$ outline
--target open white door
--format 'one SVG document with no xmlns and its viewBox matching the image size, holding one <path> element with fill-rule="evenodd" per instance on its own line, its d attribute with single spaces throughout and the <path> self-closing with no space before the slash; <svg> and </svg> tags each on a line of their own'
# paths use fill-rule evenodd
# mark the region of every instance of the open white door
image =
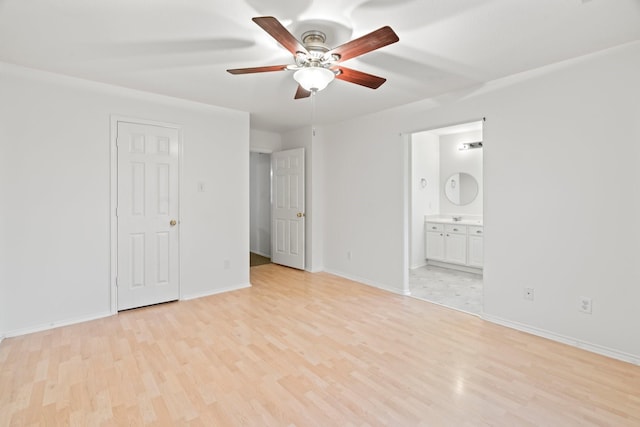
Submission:
<svg viewBox="0 0 640 427">
<path fill-rule="evenodd" d="M 305 152 L 303 148 L 272 153 L 271 159 L 272 177 L 271 181 L 272 193 L 272 254 L 271 261 L 275 263 L 303 270 L 305 266 L 305 171 L 304 164 Z"/>
<path fill-rule="evenodd" d="M 117 236 L 117 309 L 121 310 L 179 299 L 179 240 L 178 236 L 179 200 L 179 129 L 136 123 L 118 122 L 117 131 L 118 175 Z"/>
</svg>

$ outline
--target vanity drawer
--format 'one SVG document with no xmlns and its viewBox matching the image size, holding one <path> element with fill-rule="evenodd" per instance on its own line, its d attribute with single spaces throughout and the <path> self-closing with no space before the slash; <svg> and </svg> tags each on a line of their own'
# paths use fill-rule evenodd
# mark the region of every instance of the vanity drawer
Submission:
<svg viewBox="0 0 640 427">
<path fill-rule="evenodd" d="M 426 224 L 425 222 L 425 227 L 426 231 L 441 232 L 442 232 L 444 228 L 443 224 L 427 222 Z"/>
<path fill-rule="evenodd" d="M 453 234 L 466 234 L 467 232 L 467 226 L 463 225 L 453 224 L 446 224 L 445 227 L 445 232 Z"/>
<path fill-rule="evenodd" d="M 469 229 L 469 234 L 470 236 L 474 235 L 477 236 L 481 236 L 484 234 L 483 227 L 479 226 L 470 226 Z"/>
</svg>

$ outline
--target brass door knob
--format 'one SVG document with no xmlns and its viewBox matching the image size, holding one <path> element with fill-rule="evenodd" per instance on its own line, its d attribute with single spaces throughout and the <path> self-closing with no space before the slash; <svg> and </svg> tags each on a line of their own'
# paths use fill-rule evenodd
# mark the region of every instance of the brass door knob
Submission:
<svg viewBox="0 0 640 427">
<path fill-rule="evenodd" d="M 297 217 L 300 218 L 305 216 L 305 214 L 300 212 L 298 214 L 297 212 Z"/>
<path fill-rule="evenodd" d="M 171 225 L 169 226 L 175 226 L 177 223 L 178 222 L 174 219 L 172 219 L 169 224 Z"/>
</svg>

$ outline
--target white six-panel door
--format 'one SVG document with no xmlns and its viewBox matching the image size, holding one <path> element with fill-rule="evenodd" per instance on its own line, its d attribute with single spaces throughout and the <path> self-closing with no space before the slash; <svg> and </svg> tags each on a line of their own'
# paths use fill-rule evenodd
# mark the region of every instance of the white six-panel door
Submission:
<svg viewBox="0 0 640 427">
<path fill-rule="evenodd" d="M 272 262 L 299 269 L 304 269 L 305 263 L 305 187 L 304 148 L 274 152 L 271 159 L 272 165 L 272 228 L 271 232 L 272 238 Z"/>
<path fill-rule="evenodd" d="M 179 299 L 179 241 L 178 237 L 179 201 L 179 133 L 177 129 L 137 123 L 118 122 L 117 131 L 118 174 L 117 231 L 117 309 L 121 310 Z"/>
</svg>

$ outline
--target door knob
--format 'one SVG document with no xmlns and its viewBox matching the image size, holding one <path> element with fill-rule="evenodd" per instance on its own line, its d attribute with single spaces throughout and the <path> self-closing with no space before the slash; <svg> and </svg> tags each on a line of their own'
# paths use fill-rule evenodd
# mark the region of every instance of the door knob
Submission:
<svg viewBox="0 0 640 427">
<path fill-rule="evenodd" d="M 171 219 L 173 220 L 170 220 L 169 224 L 171 225 L 169 226 L 174 226 L 178 223 L 177 222 L 175 219 Z"/>
<path fill-rule="evenodd" d="M 297 212 L 297 217 L 300 218 L 305 216 L 305 214 L 300 212 L 298 214 Z"/>
</svg>

